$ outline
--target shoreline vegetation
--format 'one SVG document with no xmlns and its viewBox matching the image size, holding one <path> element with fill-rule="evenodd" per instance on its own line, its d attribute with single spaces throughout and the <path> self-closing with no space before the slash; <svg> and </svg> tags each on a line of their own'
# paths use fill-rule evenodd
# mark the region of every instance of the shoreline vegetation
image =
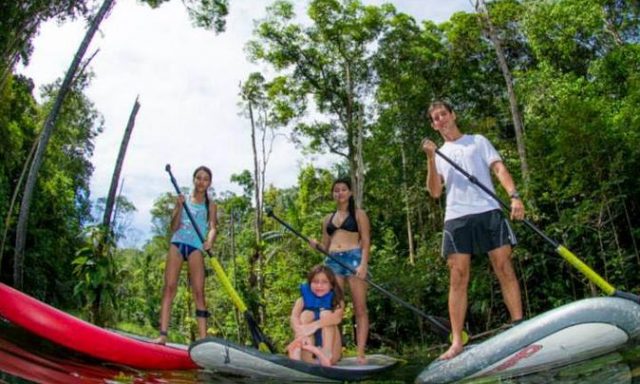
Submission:
<svg viewBox="0 0 640 384">
<path fill-rule="evenodd" d="M 527 205 L 528 219 L 560 241 L 618 289 L 637 294 L 640 289 L 640 81 L 640 12 L 637 2 L 590 0 L 521 1 L 501 0 L 487 2 L 487 14 L 457 12 L 444 22 L 419 21 L 387 4 L 379 6 L 347 1 L 311 0 L 305 8 L 305 24 L 292 15 L 296 7 L 285 1 L 272 3 L 263 19 L 257 20 L 251 41 L 246 41 L 247 58 L 269 70 L 248 75 L 239 89 L 229 90 L 247 124 L 237 134 L 252 142 L 251 169 L 238 169 L 231 179 L 244 192 L 209 190 L 210 198 L 218 205 L 218 238 L 212 249 L 265 334 L 282 350 L 291 336 L 287 320 L 305 272 L 324 258 L 263 214 L 267 207 L 310 238 L 320 238 L 320 220 L 335 209 L 329 190 L 335 177 L 353 177 L 355 202 L 366 210 L 371 222 L 371 259 L 368 267 L 377 282 L 414 306 L 434 316 L 447 317 L 448 269 L 440 254 L 445 199 L 429 199 L 424 185 L 426 171 L 420 145 L 425 136 L 440 144 L 425 115 L 429 102 L 445 94 L 461 113 L 458 122 L 467 133 L 481 133 L 492 141 L 515 178 Z M 16 62 L 28 62 L 37 28 L 43 21 L 89 18 L 93 3 L 83 0 L 47 2 L 24 0 L 0 12 L 0 138 L 0 229 L 3 235 L 0 265 L 0 280 L 10 285 L 21 281 L 25 293 L 103 326 L 156 337 L 171 213 L 176 198 L 169 183 L 151 206 L 152 236 L 136 250 L 117 246 L 131 231 L 131 215 L 139 208 L 124 194 L 113 199 L 113 219 L 105 229 L 103 212 L 112 212 L 105 197 L 93 195 L 89 182 L 95 166 L 94 148 L 107 124 L 89 93 L 96 58 L 85 58 L 65 97 L 38 172 L 26 228 L 24 253 L 16 248 L 24 176 L 52 105 L 61 91 L 61 79 L 36 90 L 32 80 L 15 72 Z M 526 318 L 582 298 L 601 293 L 532 232 L 514 222 L 518 243 L 513 255 Z M 368 302 L 371 330 L 367 352 L 431 354 L 430 347 L 447 344 L 424 321 L 370 288 Z M 497 282 L 486 257 L 473 256 L 467 323 L 471 336 L 500 327 L 508 321 Z M 333 153 L 343 160 L 325 168 L 300 164 L 296 185 L 283 189 L 269 183 L 270 141 L 286 131 L 303 153 Z M 205 283 L 209 333 L 243 343 L 250 340 L 244 320 L 211 272 Z M 195 339 L 195 310 L 186 273 L 182 271 L 171 314 L 169 340 L 187 343 Z M 525 128 L 522 148 L 517 138 L 503 63 L 507 65 Z M 353 308 L 346 304 L 343 334 L 353 335 Z M 227 10 L 219 8 L 202 20 L 224 20 Z M 190 175 L 178 175 L 185 194 L 189 192 Z M 140 117 L 153 107 L 140 102 Z M 232 0 L 215 2 L 234 9 Z M 504 63 L 495 43 L 500 41 Z"/>
</svg>

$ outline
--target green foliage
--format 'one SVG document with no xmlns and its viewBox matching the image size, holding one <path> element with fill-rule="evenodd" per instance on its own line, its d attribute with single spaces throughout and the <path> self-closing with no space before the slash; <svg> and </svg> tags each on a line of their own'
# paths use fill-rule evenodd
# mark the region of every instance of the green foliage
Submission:
<svg viewBox="0 0 640 384">
<path fill-rule="evenodd" d="M 348 139 L 332 119 L 339 115 L 330 103 L 347 94 L 331 50 L 335 45 L 353 49 L 354 58 L 370 57 L 376 81 L 362 83 L 376 103 L 365 142 L 366 189 L 364 198 L 372 224 L 372 249 L 370 267 L 374 280 L 408 302 L 436 316 L 447 316 L 448 268 L 439 253 L 444 202 L 428 199 L 424 186 L 424 155 L 418 147 L 424 136 L 439 140 L 426 118 L 425 108 L 432 99 L 445 96 L 458 107 L 458 118 L 465 132 L 485 134 L 494 142 L 516 179 L 520 178 L 503 78 L 496 64 L 495 54 L 475 14 L 458 13 L 440 26 L 430 22 L 420 23 L 387 7 L 371 9 L 354 2 L 316 1 L 308 8 L 312 26 L 293 24 L 293 5 L 280 1 L 270 6 L 268 19 L 257 26 L 259 39 L 248 46 L 254 58 L 270 62 L 277 70 L 289 68 L 294 72 L 273 81 L 274 93 L 287 89 L 291 101 L 312 89 L 317 111 L 327 120 L 297 125 L 296 135 L 315 150 L 330 142 L 337 148 L 348 146 Z M 577 2 L 518 2 L 506 0 L 489 2 L 489 8 L 514 74 L 517 94 L 525 112 L 526 142 L 532 178 L 525 190 L 530 217 L 552 237 L 559 239 L 615 285 L 634 292 L 638 286 L 638 180 L 633 175 L 638 166 L 640 141 L 638 48 L 627 27 L 636 8 L 595 1 L 588 4 L 598 16 L 607 15 L 620 28 L 623 44 L 616 44 L 607 26 L 592 15 L 581 16 L 572 11 Z M 281 349 L 293 336 L 286 321 L 306 271 L 324 258 L 271 220 L 265 220 L 263 243 L 255 244 L 250 177 L 239 173 L 234 179 L 246 188 L 243 197 L 224 192 L 220 197 L 220 232 L 215 249 L 241 296 L 259 307 L 263 329 Z M 514 254 L 514 263 L 523 289 L 526 313 L 530 316 L 596 292 L 586 279 L 558 257 L 545 241 L 516 223 L 519 242 Z M 288 189 L 268 188 L 264 196 L 265 205 L 308 237 L 320 238 L 321 219 L 335 208 L 328 191 L 335 176 L 350 166 L 345 163 L 330 171 L 308 166 L 300 170 L 296 186 Z M 372 346 L 403 350 L 402 344 L 440 342 L 426 322 L 373 289 L 369 295 Z M 474 256 L 468 321 L 472 332 L 485 331 L 508 321 L 497 282 L 486 257 Z M 247 343 L 246 328 L 214 278 L 207 279 L 207 300 L 215 316 L 210 332 Z M 249 289 L 250 257 L 257 246 L 265 257 L 256 277 L 262 281 L 262 292 Z M 380 39 L 372 51 L 358 51 L 359 43 L 375 36 Z M 179 309 L 171 321 L 189 325 L 189 313 Z M 299 104 L 284 115 L 298 116 L 307 107 Z M 549 14 L 558 15 L 551 28 L 544 29 Z M 414 246 L 414 259 L 409 256 L 409 242 Z M 351 324 L 347 319 L 344 333 L 351 333 Z M 322 70 L 326 77 L 313 77 Z M 150 290 L 146 297 L 159 297 Z M 348 305 L 347 318 L 353 313 Z"/>
<path fill-rule="evenodd" d="M 71 292 L 77 282 L 72 273 L 71 262 L 75 257 L 75 251 L 82 246 L 81 227 L 90 220 L 89 181 L 93 168 L 89 160 L 93 151 L 93 141 L 102 129 L 102 120 L 92 103 L 83 93 L 91 76 L 84 76 L 77 79 L 63 106 L 57 123 L 56 132 L 52 137 L 39 174 L 31 209 L 26 247 L 24 284 L 35 296 L 61 306 L 78 305 Z M 3 218 L 3 230 L 11 199 L 32 146 L 36 139 L 38 130 L 55 94 L 58 83 L 43 87 L 43 104 L 39 106 L 32 95 L 33 87 L 31 81 L 22 77 L 9 77 L 3 89 L 3 96 L 0 102 L 0 132 L 6 137 L 0 151 L 2 157 L 0 183 L 0 212 Z M 2 260 L 2 279 L 9 282 L 13 259 L 13 245 L 18 207 L 14 206 L 12 214 L 8 216 L 8 229 Z"/>
<path fill-rule="evenodd" d="M 2 55 L 0 59 L 0 85 L 6 79 L 15 64 L 20 60 L 25 64 L 28 64 L 30 56 L 33 50 L 32 39 L 38 31 L 40 24 L 50 19 L 55 19 L 61 22 L 69 18 L 74 18 L 80 16 L 86 16 L 88 12 L 87 2 L 83 0 L 25 0 L 20 2 L 6 1 L 0 3 L 0 51 Z"/>
<path fill-rule="evenodd" d="M 213 30 L 217 33 L 224 31 L 226 24 L 226 16 L 228 15 L 229 1 L 227 0 L 184 0 L 183 3 L 194 25 L 195 26 L 204 28 L 209 30 Z M 170 0 L 142 0 L 153 8 L 159 7 L 163 3 Z"/>
<path fill-rule="evenodd" d="M 91 321 L 101 326 L 110 323 L 110 317 L 118 312 L 117 289 L 120 280 L 123 276 L 118 273 L 112 254 L 115 247 L 115 242 L 108 230 L 99 226 L 92 226 L 85 228 L 86 245 L 76 252 L 76 257 L 72 262 L 74 274 L 78 281 L 74 288 L 74 295 L 80 297 L 91 314 Z"/>
<path fill-rule="evenodd" d="M 264 204 L 306 236 L 319 239 L 322 219 L 335 208 L 329 191 L 333 179 L 353 170 L 349 153 L 357 123 L 364 122 L 365 205 L 373 226 L 370 268 L 374 281 L 426 312 L 438 316 L 447 316 L 448 269 L 440 253 L 444 201 L 428 198 L 425 188 L 425 159 L 419 144 L 425 136 L 440 142 L 424 111 L 431 100 L 444 97 L 453 103 L 463 132 L 484 134 L 495 144 L 524 194 L 529 219 L 571 250 L 618 288 L 638 294 L 640 270 L 640 113 L 640 56 L 637 2 L 601 0 L 514 1 L 498 0 L 486 4 L 503 45 L 525 121 L 525 141 L 531 178 L 526 185 L 522 184 L 505 86 L 491 45 L 476 14 L 458 13 L 442 24 L 419 22 L 388 5 L 366 6 L 356 1 L 318 0 L 309 3 L 307 25 L 295 23 L 293 3 L 279 0 L 269 6 L 266 19 L 259 22 L 248 50 L 252 59 L 267 62 L 280 74 L 268 82 L 263 74 L 252 74 L 243 89 L 247 101 L 270 104 L 264 121 L 294 125 L 294 139 L 311 151 L 334 151 L 346 160 L 329 170 L 308 165 L 299 170 L 296 185 L 285 189 L 270 187 L 264 191 Z M 89 159 L 102 122 L 94 107 L 82 94 L 87 78 L 81 79 L 68 102 L 45 159 L 30 222 L 25 284 L 38 296 L 73 307 L 102 302 L 112 321 L 125 321 L 127 329 L 153 334 L 157 330 L 170 218 L 176 196 L 167 193 L 158 197 L 151 211 L 154 236 L 140 249 L 101 249 L 91 244 L 100 234 L 96 228 L 81 238 L 81 227 L 90 220 L 88 181 L 92 168 Z M 254 309 L 262 327 L 281 350 L 292 337 L 287 319 L 308 268 L 323 261 L 323 256 L 269 218 L 264 218 L 262 241 L 256 239 L 252 173 L 244 171 L 232 177 L 245 191 L 240 195 L 225 191 L 215 197 L 219 207 L 219 234 L 214 250 L 239 294 Z M 522 225 L 514 225 L 520 243 L 512 256 L 522 288 L 526 313 L 529 317 L 576 299 L 600 293 L 584 277 L 555 254 L 549 245 Z M 0 94 L 0 135 L 5 139 L 0 147 L 0 212 L 5 216 L 11 195 L 56 85 L 45 88 L 45 103 L 39 106 L 32 96 L 33 84 L 23 77 L 9 77 Z M 371 288 L 368 302 L 371 321 L 371 346 L 407 351 L 407 345 L 439 342 L 425 321 Z M 473 257 L 468 320 L 472 333 L 494 328 L 508 320 L 499 288 L 486 256 Z M 206 280 L 207 305 L 212 314 L 210 333 L 248 344 L 246 325 L 213 275 Z M 172 309 L 170 335 L 172 341 L 190 342 L 195 334 L 194 309 L 185 271 Z M 2 279 L 11 265 L 11 248 L 5 249 Z M 257 249 L 262 254 L 262 263 L 250 264 Z M 352 331 L 351 321 L 345 320 L 345 334 Z M 313 109 L 313 121 L 302 116 Z M 79 297 L 69 295 L 75 285 Z"/>
</svg>

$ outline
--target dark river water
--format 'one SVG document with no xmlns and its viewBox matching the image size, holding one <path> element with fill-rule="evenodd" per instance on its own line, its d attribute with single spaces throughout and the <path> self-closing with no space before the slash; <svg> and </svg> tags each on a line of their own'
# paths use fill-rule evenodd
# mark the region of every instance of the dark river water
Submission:
<svg viewBox="0 0 640 384">
<path fill-rule="evenodd" d="M 265 379 L 250 379 L 219 374 L 202 370 L 182 371 L 142 371 L 100 362 L 53 344 L 0 320 L 0 384 L 17 383 L 131 383 L 264 383 Z M 640 343 L 635 343 L 612 353 L 579 363 L 534 374 L 515 378 L 478 379 L 466 383 L 525 383 L 626 384 L 640 384 Z M 428 362 L 412 361 L 375 380 L 365 383 L 411 383 Z"/>
</svg>

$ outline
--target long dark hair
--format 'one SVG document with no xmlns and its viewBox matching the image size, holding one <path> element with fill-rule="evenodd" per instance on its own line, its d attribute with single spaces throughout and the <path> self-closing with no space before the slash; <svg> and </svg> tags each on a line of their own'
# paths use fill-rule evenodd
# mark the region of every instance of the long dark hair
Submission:
<svg viewBox="0 0 640 384">
<path fill-rule="evenodd" d="M 311 287 L 311 282 L 315 276 L 320 273 L 324 273 L 327 277 L 332 287 L 334 294 L 332 302 L 332 307 L 335 308 L 339 307 L 339 306 L 344 299 L 344 294 L 342 289 L 338 283 L 335 275 L 332 269 L 327 266 L 323 264 L 320 264 L 315 266 L 308 272 L 307 277 L 307 282 Z"/>
<path fill-rule="evenodd" d="M 350 179 L 346 178 L 337 178 L 333 183 L 331 189 L 331 193 L 333 193 L 333 191 L 334 187 L 338 184 L 345 184 L 350 191 L 352 191 L 351 183 Z M 349 196 L 348 207 L 349 214 L 355 218 L 356 217 L 355 208 L 355 201 L 352 193 L 350 197 Z"/>
<path fill-rule="evenodd" d="M 193 173 L 193 177 L 192 177 L 194 180 L 198 172 L 203 171 L 208 174 L 211 183 L 212 177 L 212 173 L 210 169 L 208 167 L 204 166 L 198 166 Z M 208 191 L 205 191 L 204 196 L 205 200 L 205 204 L 207 215 L 206 219 L 207 223 L 211 220 L 209 216 L 210 214 L 209 210 L 210 202 L 208 194 Z"/>
</svg>

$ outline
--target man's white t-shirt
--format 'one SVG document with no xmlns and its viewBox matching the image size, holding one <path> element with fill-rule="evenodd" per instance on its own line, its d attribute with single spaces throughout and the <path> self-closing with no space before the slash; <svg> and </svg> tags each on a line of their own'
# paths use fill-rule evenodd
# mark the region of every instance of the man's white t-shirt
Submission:
<svg viewBox="0 0 640 384">
<path fill-rule="evenodd" d="M 438 173 L 444 180 L 446 195 L 445 221 L 472 214 L 476 214 L 500 208 L 499 203 L 476 185 L 471 182 L 468 178 L 439 156 L 436 155 L 436 168 Z M 491 176 L 491 165 L 497 161 L 502 161 L 501 157 L 491 143 L 482 135 L 477 134 L 473 135 L 464 135 L 455 141 L 447 142 L 439 149 L 442 154 L 446 156 L 493 192 L 495 192 Z"/>
</svg>

